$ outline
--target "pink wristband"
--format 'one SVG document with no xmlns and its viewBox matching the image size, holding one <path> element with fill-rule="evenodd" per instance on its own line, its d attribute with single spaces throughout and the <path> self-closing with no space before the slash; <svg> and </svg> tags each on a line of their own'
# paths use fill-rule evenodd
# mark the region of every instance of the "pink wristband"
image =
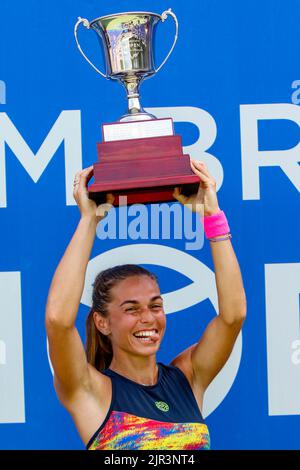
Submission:
<svg viewBox="0 0 300 470">
<path fill-rule="evenodd" d="M 210 238 L 215 237 L 220 235 L 224 235 L 230 232 L 230 230 L 227 219 L 223 211 L 219 211 L 218 213 L 208 216 L 203 216 L 204 230 L 205 234 L 207 238 Z"/>
</svg>

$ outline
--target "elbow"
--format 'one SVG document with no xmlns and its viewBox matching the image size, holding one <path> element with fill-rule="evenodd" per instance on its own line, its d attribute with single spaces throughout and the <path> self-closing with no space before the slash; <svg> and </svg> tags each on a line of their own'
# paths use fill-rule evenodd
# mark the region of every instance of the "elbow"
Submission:
<svg viewBox="0 0 300 470">
<path fill-rule="evenodd" d="M 245 308 L 241 309 L 236 315 L 234 318 L 235 318 L 235 322 L 238 322 L 241 326 L 242 327 L 246 319 L 246 312 L 247 314 L 246 305 Z"/>
<path fill-rule="evenodd" d="M 54 328 L 61 323 L 58 316 L 54 312 L 47 310 L 46 309 L 45 321 L 45 325 L 46 331 L 52 330 Z"/>
<path fill-rule="evenodd" d="M 46 312 L 45 321 L 45 325 L 46 331 L 52 330 L 63 329 L 68 329 L 74 326 L 74 323 L 70 323 L 65 317 L 65 315 L 60 312 L 47 309 Z"/>
<path fill-rule="evenodd" d="M 220 314 L 226 324 L 230 325 L 237 325 L 241 328 L 242 327 L 247 315 L 247 307 L 246 298 L 243 298 L 243 300 L 238 302 L 234 305 L 230 307 L 220 311 Z"/>
<path fill-rule="evenodd" d="M 242 317 L 243 322 L 245 321 L 247 314 L 247 301 L 246 296 L 244 291 L 243 295 L 239 312 L 241 319 Z"/>
<path fill-rule="evenodd" d="M 240 302 L 238 307 L 236 311 L 236 316 L 237 320 L 242 322 L 243 323 L 245 321 L 247 313 L 247 303 L 245 295 L 243 295 L 242 299 Z"/>
<path fill-rule="evenodd" d="M 52 305 L 48 298 L 45 313 L 45 323 L 46 329 L 57 323 L 59 323 L 59 318 L 62 316 L 57 312 L 59 312 L 58 309 L 56 309 L 54 305 Z"/>
</svg>

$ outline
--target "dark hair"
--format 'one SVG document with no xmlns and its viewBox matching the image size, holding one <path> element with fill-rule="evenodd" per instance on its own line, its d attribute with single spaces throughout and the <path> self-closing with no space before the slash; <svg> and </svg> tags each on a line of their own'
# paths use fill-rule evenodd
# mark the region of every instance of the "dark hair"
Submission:
<svg viewBox="0 0 300 470">
<path fill-rule="evenodd" d="M 109 367 L 113 356 L 112 344 L 108 336 L 101 333 L 96 327 L 94 322 L 93 313 L 97 310 L 103 317 L 108 317 L 108 304 L 111 300 L 111 289 L 119 282 L 131 276 L 148 276 L 158 284 L 158 280 L 155 274 L 138 265 L 129 264 L 115 266 L 102 271 L 97 275 L 93 284 L 92 305 L 86 321 L 86 353 L 88 362 L 94 366 L 99 371 Z"/>
</svg>

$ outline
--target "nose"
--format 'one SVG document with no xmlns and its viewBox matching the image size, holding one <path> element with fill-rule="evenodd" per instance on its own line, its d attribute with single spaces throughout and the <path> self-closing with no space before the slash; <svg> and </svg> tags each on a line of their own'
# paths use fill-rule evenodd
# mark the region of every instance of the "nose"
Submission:
<svg viewBox="0 0 300 470">
<path fill-rule="evenodd" d="M 147 323 L 152 322 L 153 319 L 153 315 L 151 311 L 152 310 L 147 307 L 145 307 L 144 309 L 143 307 L 141 314 L 140 319 L 142 323 Z"/>
</svg>

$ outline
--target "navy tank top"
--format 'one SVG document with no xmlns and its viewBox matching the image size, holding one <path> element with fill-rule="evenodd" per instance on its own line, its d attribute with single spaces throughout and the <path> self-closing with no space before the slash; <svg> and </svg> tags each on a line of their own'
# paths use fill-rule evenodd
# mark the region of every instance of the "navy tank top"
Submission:
<svg viewBox="0 0 300 470">
<path fill-rule="evenodd" d="M 190 384 L 182 371 L 177 366 L 165 365 L 158 362 L 158 380 L 156 384 L 148 386 L 139 384 L 109 369 L 105 369 L 101 372 L 112 379 L 112 398 L 110 407 L 103 423 L 91 438 L 86 447 L 89 450 L 201 450 L 210 448 L 210 439 L 209 432 L 200 411 Z"/>
</svg>

